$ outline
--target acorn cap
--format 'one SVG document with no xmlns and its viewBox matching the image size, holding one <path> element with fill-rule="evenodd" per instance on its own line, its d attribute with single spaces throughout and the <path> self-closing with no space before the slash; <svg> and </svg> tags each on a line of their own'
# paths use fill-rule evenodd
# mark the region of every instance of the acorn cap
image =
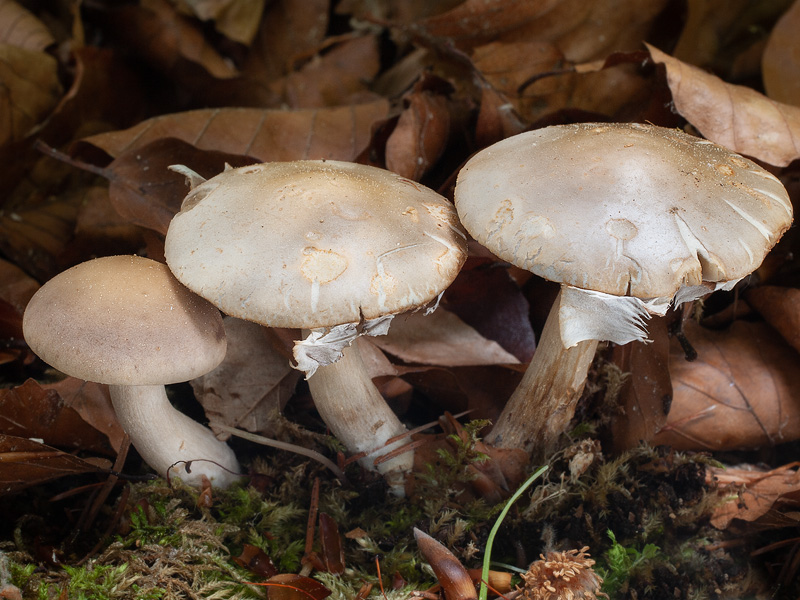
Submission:
<svg viewBox="0 0 800 600">
<path fill-rule="evenodd" d="M 221 316 L 216 308 L 181 285 L 164 264 L 138 256 L 113 256 L 90 260 L 62 272 L 40 288 L 28 304 L 23 319 L 24 336 L 31 349 L 44 361 L 62 372 L 89 381 L 115 385 L 157 385 L 187 381 L 214 369 L 225 358 L 226 342 Z"/>
<path fill-rule="evenodd" d="M 460 220 L 477 241 L 501 258 L 552 281 L 614 295 L 629 295 L 644 299 L 672 297 L 681 287 L 738 280 L 755 270 L 792 221 L 792 208 L 787 192 L 777 178 L 754 163 L 718 145 L 676 130 L 647 125 L 583 123 L 550 127 L 519 134 L 488 147 L 471 158 L 458 175 L 455 200 Z"/>
<path fill-rule="evenodd" d="M 437 297 L 456 276 L 466 257 L 466 241 L 452 204 L 428 188 L 386 170 L 340 161 L 300 161 L 266 163 L 228 170 L 193 188 L 169 226 L 165 250 L 166 261 L 179 280 L 228 314 L 269 326 L 313 329 L 373 319 L 422 306 Z"/>
</svg>

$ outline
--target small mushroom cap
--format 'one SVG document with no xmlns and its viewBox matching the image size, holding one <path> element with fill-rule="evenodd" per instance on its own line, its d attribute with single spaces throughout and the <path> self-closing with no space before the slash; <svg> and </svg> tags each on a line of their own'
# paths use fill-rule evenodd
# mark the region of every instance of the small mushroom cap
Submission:
<svg viewBox="0 0 800 600">
<path fill-rule="evenodd" d="M 64 271 L 41 287 L 28 304 L 23 319 L 24 336 L 31 349 L 43 360 L 60 371 L 85 380 L 114 385 L 157 385 L 187 381 L 210 371 L 223 360 L 226 349 L 226 340 L 220 312 L 216 308 L 180 284 L 164 264 L 138 256 L 113 256 L 91 260 Z"/>
<path fill-rule="evenodd" d="M 264 163 L 225 171 L 191 190 L 169 227 L 164 254 L 171 269 L 183 283 L 230 315 L 271 326 L 301 328 L 330 327 L 401 312 L 427 304 L 452 282 L 466 258 L 466 237 L 451 203 L 428 188 L 385 170 L 336 160 Z"/>
<path fill-rule="evenodd" d="M 476 240 L 500 257 L 549 280 L 609 294 L 651 298 L 672 297 L 680 287 L 737 280 L 755 270 L 792 222 L 792 209 L 787 192 L 777 178 L 753 162 L 712 143 L 677 130 L 638 124 L 580 124 L 548 127 L 514 136 L 488 147 L 471 158 L 459 174 L 454 201 L 463 224 Z"/>
</svg>

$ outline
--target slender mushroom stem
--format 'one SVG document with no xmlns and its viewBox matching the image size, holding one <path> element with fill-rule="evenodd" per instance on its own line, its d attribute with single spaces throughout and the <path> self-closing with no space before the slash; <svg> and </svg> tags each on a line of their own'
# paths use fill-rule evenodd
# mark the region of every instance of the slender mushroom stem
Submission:
<svg viewBox="0 0 800 600">
<path fill-rule="evenodd" d="M 130 437 L 134 446 L 147 464 L 163 477 L 171 470 L 171 475 L 179 477 L 188 485 L 199 487 L 204 474 L 215 487 L 225 488 L 240 478 L 240 468 L 232 449 L 225 443 L 218 440 L 210 430 L 174 408 L 168 399 L 164 385 L 142 385 L 134 386 L 110 385 L 111 400 L 120 424 Z M 172 465 L 179 461 L 192 461 L 191 473 L 187 473 L 183 464 Z"/>
<path fill-rule="evenodd" d="M 322 418 L 335 436 L 353 453 L 369 453 L 358 461 L 365 469 L 381 472 L 395 496 L 404 496 L 404 477 L 413 467 L 413 451 L 408 451 L 376 465 L 373 461 L 403 444 L 403 440 L 386 445 L 387 441 L 406 432 L 406 428 L 390 408 L 369 377 L 356 342 L 345 349 L 342 358 L 332 364 L 321 367 L 307 380 L 316 407 Z"/>
<path fill-rule="evenodd" d="M 541 458 L 554 446 L 558 438 L 566 429 L 573 416 L 598 344 L 598 340 L 585 340 L 570 348 L 564 348 L 560 335 L 559 312 L 562 295 L 560 291 L 549 313 L 535 353 L 520 383 L 508 401 L 486 441 L 495 446 L 507 448 L 521 448 L 528 452 L 538 454 L 533 458 Z"/>
</svg>

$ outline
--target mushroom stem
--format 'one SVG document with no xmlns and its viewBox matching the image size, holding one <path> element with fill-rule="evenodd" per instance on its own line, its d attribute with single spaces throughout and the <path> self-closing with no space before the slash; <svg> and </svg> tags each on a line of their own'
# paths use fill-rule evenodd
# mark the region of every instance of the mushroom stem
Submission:
<svg viewBox="0 0 800 600">
<path fill-rule="evenodd" d="M 366 370 L 356 341 L 344 350 L 342 358 L 335 363 L 321 367 L 307 380 L 316 407 L 323 420 L 337 438 L 353 453 L 368 453 L 358 461 L 364 468 L 381 473 L 396 496 L 404 496 L 404 478 L 413 466 L 413 451 L 408 451 L 375 465 L 374 460 L 403 445 L 403 440 L 386 445 L 388 440 L 408 431 L 391 409 L 373 383 Z"/>
<path fill-rule="evenodd" d="M 142 385 L 134 386 L 110 385 L 111 399 L 120 425 L 129 435 L 134 446 L 145 462 L 163 478 L 169 470 L 171 475 L 179 477 L 188 485 L 199 487 L 204 474 L 216 488 L 226 488 L 241 477 L 239 464 L 231 448 L 216 438 L 212 431 L 174 408 L 168 399 L 164 385 Z M 186 471 L 184 463 L 174 464 L 179 461 L 192 461 L 190 473 Z"/>
<path fill-rule="evenodd" d="M 506 448 L 522 448 L 535 458 L 542 458 L 555 444 L 558 438 L 566 429 L 574 414 L 575 408 L 584 386 L 598 344 L 598 340 L 585 340 L 570 348 L 565 348 L 561 339 L 559 317 L 562 293 L 560 291 L 549 313 L 535 353 L 520 383 L 508 401 L 486 441 L 494 446 Z"/>
</svg>

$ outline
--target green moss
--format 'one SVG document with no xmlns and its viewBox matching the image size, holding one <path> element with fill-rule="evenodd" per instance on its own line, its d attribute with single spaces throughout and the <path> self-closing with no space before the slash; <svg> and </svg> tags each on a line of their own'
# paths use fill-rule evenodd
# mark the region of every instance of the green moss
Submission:
<svg viewBox="0 0 800 600">
<path fill-rule="evenodd" d="M 15 546 L 7 549 L 12 580 L 28 597 L 52 600 L 66 591 L 70 598 L 180 598 L 209 597 L 234 600 L 266 597 L 267 588 L 246 583 L 259 581 L 258 576 L 234 562 L 246 543 L 255 546 L 268 555 L 281 573 L 301 572 L 312 486 L 319 478 L 319 510 L 334 518 L 340 532 L 347 570 L 340 575 L 313 572 L 333 593 L 332 598 L 352 598 L 365 583 L 374 583 L 370 598 L 381 598 L 378 570 L 388 599 L 408 597 L 410 589 L 424 589 L 435 582 L 427 564 L 419 558 L 412 531 L 415 526 L 435 536 L 469 567 L 479 567 L 489 530 L 503 504 L 491 506 L 471 492 L 472 468 L 487 458 L 475 448 L 482 422 L 467 425 L 465 437 L 451 437 L 452 452 L 441 452 L 418 478 L 413 499 L 388 497 L 383 482 L 353 465 L 347 472 L 353 483 L 347 488 L 319 467 L 280 455 L 254 461 L 251 467 L 273 483 L 260 491 L 248 486 L 213 491 L 211 507 L 200 506 L 198 491 L 178 483 L 170 487 L 162 480 L 131 485 L 121 526 L 92 558 L 78 566 L 79 555 L 66 555 L 64 568 L 36 568 L 31 558 L 34 521 L 19 519 Z M 544 477 L 522 496 L 504 520 L 497 537 L 493 556 L 497 561 L 527 567 L 518 557 L 523 554 L 530 561 L 549 549 L 578 548 L 587 544 L 607 579 L 607 589 L 624 597 L 635 592 L 642 598 L 657 598 L 666 575 L 673 573 L 670 580 L 702 596 L 703 585 L 714 585 L 714 559 L 697 550 L 716 535 L 703 525 L 714 498 L 706 494 L 701 474 L 703 459 L 642 447 L 606 461 L 597 442 L 585 438 L 555 454 Z M 590 458 L 584 468 L 576 469 L 572 462 L 581 453 Z M 390 590 L 395 573 L 406 582 L 402 590 Z M 97 524 L 102 532 L 108 521 Z"/>
</svg>

